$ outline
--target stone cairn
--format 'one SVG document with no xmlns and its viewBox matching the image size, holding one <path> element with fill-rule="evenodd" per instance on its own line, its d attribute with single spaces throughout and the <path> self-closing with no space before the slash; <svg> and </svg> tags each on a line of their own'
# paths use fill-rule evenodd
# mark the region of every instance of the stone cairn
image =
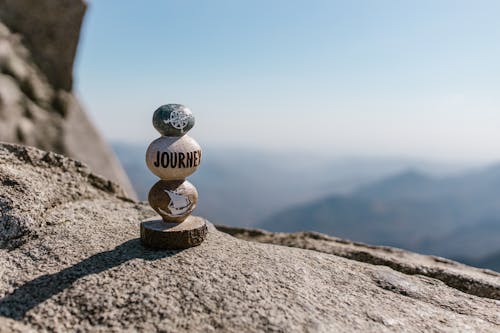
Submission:
<svg viewBox="0 0 500 333">
<path fill-rule="evenodd" d="M 148 200 L 151 206 L 160 216 L 155 217 L 141 222 L 140 232 L 142 241 L 145 246 L 162 249 L 180 249 L 200 245 L 206 237 L 207 229 L 205 219 L 190 215 L 197 203 L 198 195 L 196 188 L 185 179 L 195 172 L 200 164 L 202 157 L 202 151 L 198 143 L 192 138 L 185 134 L 194 126 L 195 120 L 190 109 L 182 105 L 176 104 L 168 104 L 162 106 L 155 111 L 153 117 L 153 125 L 162 136 L 151 143 L 146 151 L 146 162 L 149 169 L 161 179 L 150 189 Z"/>
</svg>

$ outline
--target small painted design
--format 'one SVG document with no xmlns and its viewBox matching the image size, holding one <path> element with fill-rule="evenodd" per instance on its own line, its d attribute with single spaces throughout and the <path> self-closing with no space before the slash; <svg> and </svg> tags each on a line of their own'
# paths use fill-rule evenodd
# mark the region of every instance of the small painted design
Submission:
<svg viewBox="0 0 500 333">
<path fill-rule="evenodd" d="M 164 190 L 164 191 L 170 198 L 170 202 L 168 206 L 170 213 L 167 212 L 159 207 L 160 212 L 170 217 L 178 217 L 183 215 L 188 211 L 192 204 L 188 197 L 186 197 L 174 191 Z"/>
<path fill-rule="evenodd" d="M 181 130 L 182 133 L 187 126 L 188 126 L 189 122 L 189 120 L 194 116 L 186 109 L 181 108 L 183 109 L 178 109 L 171 112 L 169 118 L 170 119 L 165 119 L 162 121 L 166 124 L 170 124 L 173 127 L 180 130 Z"/>
</svg>

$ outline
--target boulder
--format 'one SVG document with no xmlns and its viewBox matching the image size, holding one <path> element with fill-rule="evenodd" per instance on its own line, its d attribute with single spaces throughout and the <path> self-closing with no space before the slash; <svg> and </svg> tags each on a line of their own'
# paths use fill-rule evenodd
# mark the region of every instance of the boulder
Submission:
<svg viewBox="0 0 500 333">
<path fill-rule="evenodd" d="M 69 156 L 87 163 L 97 172 L 121 184 L 131 198 L 137 198 L 123 169 L 110 148 L 93 125 L 82 108 L 78 100 L 71 91 L 72 83 L 72 68 L 79 37 L 80 27 L 86 7 L 82 0 L 0 0 L 0 141 L 29 145 Z"/>
<path fill-rule="evenodd" d="M 480 296 L 461 290 L 435 277 L 402 272 L 382 262 L 376 264 L 336 255 L 324 249 L 307 249 L 246 241 L 219 231 L 210 223 L 207 240 L 199 246 L 185 250 L 155 251 L 142 246 L 139 239 L 139 222 L 155 214 L 148 206 L 126 199 L 119 186 L 91 172 L 84 164 L 56 154 L 22 146 L 0 144 L 0 327 L 14 331 L 145 332 L 348 332 L 369 331 L 373 332 L 472 331 L 494 332 L 500 330 L 500 303 L 493 294 Z M 454 270 L 475 271 L 469 277 L 474 284 L 498 285 L 500 278 L 497 274 L 458 265 Z M 415 260 L 414 267 L 424 266 L 417 255 L 407 253 L 406 260 Z M 445 272 L 449 269 L 444 264 L 441 269 Z"/>
<path fill-rule="evenodd" d="M 73 79 L 73 65 L 78 45 L 80 30 L 87 4 L 82 0 L 0 0 L 0 20 L 6 24 L 12 31 L 22 36 L 23 42 L 31 52 L 34 61 L 45 75 L 52 86 L 56 89 L 71 91 Z"/>
</svg>

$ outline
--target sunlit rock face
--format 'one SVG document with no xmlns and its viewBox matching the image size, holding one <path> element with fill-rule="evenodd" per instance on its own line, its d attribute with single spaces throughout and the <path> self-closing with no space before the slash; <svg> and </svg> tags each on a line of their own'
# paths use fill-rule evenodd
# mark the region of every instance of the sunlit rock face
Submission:
<svg viewBox="0 0 500 333">
<path fill-rule="evenodd" d="M 71 89 L 73 78 L 72 69 L 79 38 L 80 26 L 87 6 L 80 0 L 0 0 L 0 141 L 18 143 L 32 146 L 66 155 L 85 162 L 95 171 L 121 184 L 129 196 L 135 199 L 135 194 L 125 173 L 109 147 L 88 118 Z"/>
<path fill-rule="evenodd" d="M 123 191 L 114 183 L 94 174 L 82 163 L 63 156 L 28 147 L 0 143 L 0 332 L 312 332 L 497 332 L 500 326 L 498 295 L 500 275 L 494 272 L 477 269 L 442 259 L 391 248 L 359 244 L 318 234 L 277 234 L 253 230 L 223 229 L 237 236 L 282 245 L 267 244 L 239 239 L 210 226 L 206 240 L 199 246 L 185 250 L 150 250 L 142 246 L 138 237 L 139 221 L 157 214 L 145 204 L 133 202 L 123 197 Z"/>
</svg>

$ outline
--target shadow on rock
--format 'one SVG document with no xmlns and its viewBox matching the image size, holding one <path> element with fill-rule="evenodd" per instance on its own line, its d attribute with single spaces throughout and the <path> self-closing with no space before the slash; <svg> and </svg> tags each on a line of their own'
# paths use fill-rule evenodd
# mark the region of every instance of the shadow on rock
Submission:
<svg viewBox="0 0 500 333">
<path fill-rule="evenodd" d="M 118 266 L 130 260 L 134 259 L 155 260 L 173 256 L 183 250 L 157 251 L 148 249 L 142 246 L 139 239 L 134 239 L 126 242 L 109 251 L 98 253 L 72 266 L 53 274 L 44 275 L 27 282 L 13 291 L 13 292 L 0 299 L 0 316 L 3 316 L 18 320 L 22 319 L 28 311 L 69 287 L 76 281 L 81 278 L 92 274 L 96 274 Z"/>
</svg>

